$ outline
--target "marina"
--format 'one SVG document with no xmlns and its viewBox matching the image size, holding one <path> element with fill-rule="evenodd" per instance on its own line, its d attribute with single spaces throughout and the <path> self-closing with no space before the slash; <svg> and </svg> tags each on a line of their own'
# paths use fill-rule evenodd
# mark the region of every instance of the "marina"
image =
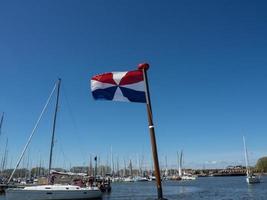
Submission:
<svg viewBox="0 0 267 200">
<path fill-rule="evenodd" d="M 177 1 L 147 0 L 143 1 L 129 0 L 71 0 L 59 1 L 14 0 L 0 2 L 0 70 L 0 200 L 267 200 L 267 56 L 267 1 L 221 1 L 207 0 Z"/>
</svg>

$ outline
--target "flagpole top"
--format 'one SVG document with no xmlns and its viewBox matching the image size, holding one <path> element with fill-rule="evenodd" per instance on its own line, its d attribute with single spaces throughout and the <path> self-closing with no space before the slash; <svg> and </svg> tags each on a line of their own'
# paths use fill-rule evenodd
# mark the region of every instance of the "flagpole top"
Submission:
<svg viewBox="0 0 267 200">
<path fill-rule="evenodd" d="M 142 64 L 138 64 L 138 68 L 139 70 L 143 70 L 143 69 L 147 71 L 149 68 L 149 64 L 147 63 L 140 63 Z"/>
</svg>

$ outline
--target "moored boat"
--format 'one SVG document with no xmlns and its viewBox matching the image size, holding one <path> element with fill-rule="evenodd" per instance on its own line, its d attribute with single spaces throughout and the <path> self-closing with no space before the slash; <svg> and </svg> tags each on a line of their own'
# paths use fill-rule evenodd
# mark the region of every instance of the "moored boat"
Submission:
<svg viewBox="0 0 267 200">
<path fill-rule="evenodd" d="M 187 173 L 186 173 L 182 170 L 183 158 L 183 151 L 181 151 L 180 155 L 180 159 L 177 160 L 179 160 L 179 164 L 178 173 L 182 181 L 183 180 L 196 180 L 197 176 Z"/>
<path fill-rule="evenodd" d="M 61 79 L 59 79 L 48 99 L 46 104 L 28 141 L 16 165 L 16 167 L 13 171 L 8 181 L 8 183 L 11 181 L 12 177 L 20 162 L 29 144 L 34 133 L 34 131 L 38 124 L 44 111 L 50 100 L 52 95 L 57 87 L 57 94 L 55 110 L 53 124 L 53 129 L 51 141 L 49 161 L 48 178 L 48 183 L 50 183 L 46 185 L 32 186 L 27 186 L 20 188 L 10 188 L 6 190 L 6 199 L 9 200 L 66 200 L 91 199 L 100 198 L 102 197 L 102 193 L 98 187 L 83 187 L 75 185 L 66 185 L 54 184 L 54 174 L 61 174 L 63 173 L 53 171 L 51 167 L 53 155 L 54 138 L 55 132 L 57 115 L 60 89 Z"/>
<path fill-rule="evenodd" d="M 134 179 L 131 177 L 126 177 L 122 180 L 125 182 L 134 182 Z"/>
<path fill-rule="evenodd" d="M 150 180 L 146 177 L 136 176 L 135 178 L 134 176 L 134 181 L 137 182 L 145 182 Z"/>
<path fill-rule="evenodd" d="M 246 144 L 245 138 L 243 135 L 243 141 L 245 154 L 246 170 L 247 178 L 246 176 L 246 181 L 249 185 L 250 184 L 260 183 L 260 177 L 256 175 L 255 176 L 251 170 L 250 171 L 249 165 L 248 156 Z"/>
<path fill-rule="evenodd" d="M 65 199 L 68 200 L 85 199 L 96 198 L 100 198 L 102 194 L 100 190 L 96 187 L 82 187 L 70 185 L 44 185 L 40 186 L 32 186 L 21 188 L 10 188 L 6 190 L 6 199 L 9 200 L 48 200 L 46 199 L 53 200 Z"/>
<path fill-rule="evenodd" d="M 181 176 L 181 179 L 184 180 L 196 180 L 196 176 L 189 174 L 183 174 L 185 175 Z"/>
<path fill-rule="evenodd" d="M 246 182 L 249 184 L 260 183 L 260 177 L 255 175 L 248 175 L 246 178 Z"/>
</svg>

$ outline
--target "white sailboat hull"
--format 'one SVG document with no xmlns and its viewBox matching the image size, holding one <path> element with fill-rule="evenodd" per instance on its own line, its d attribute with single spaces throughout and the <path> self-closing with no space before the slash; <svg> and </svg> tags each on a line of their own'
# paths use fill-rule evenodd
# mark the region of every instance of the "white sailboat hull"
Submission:
<svg viewBox="0 0 267 200">
<path fill-rule="evenodd" d="M 249 184 L 261 183 L 260 182 L 260 178 L 257 176 L 250 176 L 246 178 L 246 182 Z"/>
<path fill-rule="evenodd" d="M 134 181 L 137 182 L 142 182 L 149 181 L 148 178 L 144 177 L 140 177 L 138 176 L 134 178 Z"/>
<path fill-rule="evenodd" d="M 122 180 L 125 182 L 134 182 L 134 179 L 130 177 L 127 177 Z"/>
<path fill-rule="evenodd" d="M 21 188 L 15 188 L 7 189 L 6 192 L 6 199 L 9 200 L 63 200 L 70 200 L 95 199 L 103 197 L 101 192 L 98 188 L 94 187 L 90 188 L 82 188 L 78 186 L 56 186 L 52 185 L 54 186 L 37 186 Z"/>
<path fill-rule="evenodd" d="M 187 176 L 189 175 L 185 175 L 181 176 L 181 179 L 184 180 L 196 180 L 196 176 L 191 176 L 193 175 Z"/>
</svg>

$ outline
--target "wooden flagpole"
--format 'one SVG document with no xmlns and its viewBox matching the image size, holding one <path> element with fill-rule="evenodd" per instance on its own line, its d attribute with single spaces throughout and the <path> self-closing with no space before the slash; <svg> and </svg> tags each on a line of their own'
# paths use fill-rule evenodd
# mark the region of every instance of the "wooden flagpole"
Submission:
<svg viewBox="0 0 267 200">
<path fill-rule="evenodd" d="M 157 148 L 156 141 L 154 126 L 153 122 L 152 109 L 150 98 L 149 88 L 147 75 L 147 71 L 149 68 L 149 64 L 145 63 L 138 65 L 138 69 L 143 71 L 143 75 L 145 83 L 146 95 L 146 101 L 148 117 L 149 129 L 150 133 L 150 137 L 152 149 L 153 158 L 155 171 L 156 181 L 158 197 L 158 200 L 162 200 L 164 199 L 163 196 L 161 180 L 159 163 L 158 158 Z"/>
</svg>

